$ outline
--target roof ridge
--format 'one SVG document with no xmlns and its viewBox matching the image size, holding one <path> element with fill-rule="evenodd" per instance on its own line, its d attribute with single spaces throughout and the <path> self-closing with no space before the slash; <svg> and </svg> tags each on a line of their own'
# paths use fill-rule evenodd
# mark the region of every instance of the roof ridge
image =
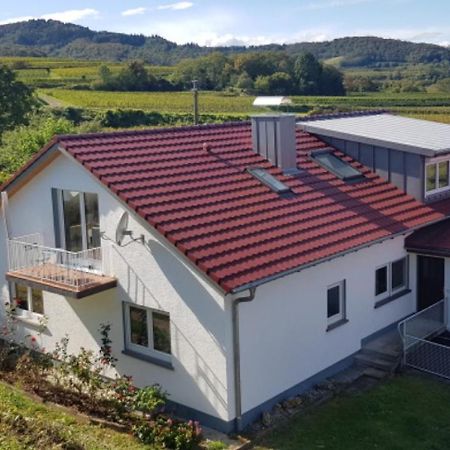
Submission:
<svg viewBox="0 0 450 450">
<path fill-rule="evenodd" d="M 325 114 L 314 114 L 301 119 L 299 122 L 306 122 L 313 121 L 334 119 L 355 117 L 364 116 L 378 115 L 385 114 L 392 114 L 392 112 L 386 109 L 373 109 L 369 110 L 361 110 L 345 112 L 341 112 Z"/>
<path fill-rule="evenodd" d="M 55 135 L 54 138 L 59 142 L 62 140 L 77 140 L 89 138 L 112 137 L 142 136 L 149 135 L 156 135 L 171 132 L 177 132 L 214 129 L 227 128 L 238 126 L 248 125 L 251 122 L 247 120 L 239 121 L 235 121 L 218 123 L 195 125 L 176 126 L 155 128 L 137 129 L 132 130 L 110 131 L 74 134 L 63 134 Z"/>
</svg>

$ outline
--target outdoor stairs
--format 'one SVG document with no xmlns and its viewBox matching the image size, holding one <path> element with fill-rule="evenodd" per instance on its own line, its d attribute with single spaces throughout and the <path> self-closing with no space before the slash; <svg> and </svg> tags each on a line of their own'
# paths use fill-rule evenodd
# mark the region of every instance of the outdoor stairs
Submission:
<svg viewBox="0 0 450 450">
<path fill-rule="evenodd" d="M 392 330 L 364 344 L 359 352 L 354 357 L 356 365 L 364 369 L 363 374 L 373 378 L 381 379 L 395 372 L 398 368 L 401 362 L 401 356 L 402 348 L 401 339 L 396 329 Z"/>
</svg>

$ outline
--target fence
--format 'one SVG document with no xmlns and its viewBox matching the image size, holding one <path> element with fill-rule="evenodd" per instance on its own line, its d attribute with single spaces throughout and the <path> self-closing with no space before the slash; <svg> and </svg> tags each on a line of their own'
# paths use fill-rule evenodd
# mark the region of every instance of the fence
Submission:
<svg viewBox="0 0 450 450">
<path fill-rule="evenodd" d="M 447 300 L 442 300 L 419 312 L 399 323 L 399 331 L 402 338 L 403 346 L 403 364 L 411 367 L 450 379 L 450 347 L 432 340 L 447 330 Z"/>
</svg>

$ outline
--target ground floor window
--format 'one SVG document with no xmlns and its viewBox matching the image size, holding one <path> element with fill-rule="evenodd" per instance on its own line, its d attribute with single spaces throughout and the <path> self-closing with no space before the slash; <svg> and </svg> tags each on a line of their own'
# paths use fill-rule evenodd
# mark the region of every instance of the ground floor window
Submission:
<svg viewBox="0 0 450 450">
<path fill-rule="evenodd" d="M 377 300 L 389 297 L 408 288 L 408 261 L 407 257 L 397 260 L 386 264 L 377 268 L 375 272 L 375 296 Z"/>
<path fill-rule="evenodd" d="M 35 315 L 43 316 L 44 312 L 44 303 L 42 290 L 34 288 L 17 283 L 12 283 L 10 287 L 12 300 L 11 303 L 14 309 L 15 314 L 19 316 L 31 317 Z"/>
<path fill-rule="evenodd" d="M 124 303 L 125 327 L 125 343 L 126 349 L 134 352 L 159 358 L 166 360 L 170 359 L 171 351 L 170 317 L 168 313 L 161 311 L 148 308 L 129 303 Z"/>
<path fill-rule="evenodd" d="M 345 280 L 339 282 L 332 285 L 328 286 L 327 291 L 327 319 L 329 327 L 344 322 L 346 318 L 345 291 Z"/>
</svg>

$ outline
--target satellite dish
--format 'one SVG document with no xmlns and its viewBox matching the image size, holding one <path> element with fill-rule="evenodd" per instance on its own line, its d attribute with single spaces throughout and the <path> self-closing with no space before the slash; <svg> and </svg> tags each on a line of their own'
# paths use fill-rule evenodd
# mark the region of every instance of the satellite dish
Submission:
<svg viewBox="0 0 450 450">
<path fill-rule="evenodd" d="M 131 231 L 126 228 L 128 228 L 129 216 L 128 212 L 124 212 L 121 217 L 117 226 L 115 239 L 117 244 L 120 246 L 122 243 L 125 236 L 131 236 L 132 232 Z"/>
</svg>

